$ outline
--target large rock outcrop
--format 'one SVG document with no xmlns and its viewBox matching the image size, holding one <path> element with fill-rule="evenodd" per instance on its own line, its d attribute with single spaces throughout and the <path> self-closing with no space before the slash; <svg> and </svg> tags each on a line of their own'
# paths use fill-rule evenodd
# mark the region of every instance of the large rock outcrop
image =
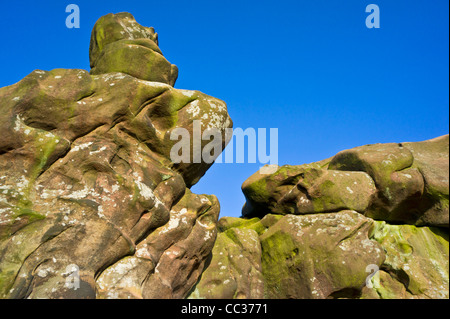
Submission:
<svg viewBox="0 0 450 319">
<path fill-rule="evenodd" d="M 224 217 L 218 222 L 219 235 L 212 252 L 211 261 L 189 298 L 385 298 L 449 298 L 449 292 L 449 161 L 449 135 L 430 140 L 414 143 L 368 145 L 341 152 L 330 159 L 311 164 L 278 167 L 273 174 L 257 172 L 244 182 L 242 188 L 247 200 L 243 210 L 243 218 Z"/>
<path fill-rule="evenodd" d="M 51 71 L 36 70 L 16 84 L 0 89 L 0 229 L 0 298 L 183 298 L 198 280 L 216 238 L 216 224 L 220 208 L 216 196 L 193 195 L 188 188 L 198 181 L 211 164 L 203 162 L 175 163 L 171 161 L 171 148 L 178 141 L 170 139 L 174 129 L 185 128 L 192 136 L 194 120 L 201 121 L 201 129 L 214 128 L 221 132 L 232 125 L 224 102 L 199 92 L 173 89 L 178 70 L 162 56 L 157 44 L 157 36 L 153 29 L 140 26 L 129 13 L 121 13 L 102 17 L 94 27 L 90 51 L 92 71 L 59 69 Z M 201 149 L 208 142 L 202 140 Z"/>
<path fill-rule="evenodd" d="M 218 220 L 220 205 L 215 195 L 195 195 L 190 190 L 212 164 L 211 159 L 227 145 L 225 130 L 232 127 L 225 103 L 200 92 L 174 89 L 178 69 L 164 58 L 158 46 L 158 37 L 153 28 L 141 27 L 129 13 L 121 13 L 100 18 L 92 31 L 90 50 L 91 70 L 36 70 L 16 84 L 0 89 L 0 294 L 0 298 L 253 298 L 449 298 L 449 135 L 424 142 L 368 145 L 341 152 L 331 158 L 315 163 L 259 171 L 244 182 L 242 189 L 247 200 L 241 218 L 227 217 Z M 199 130 L 221 136 L 212 149 L 209 139 L 194 140 Z M 173 160 L 173 149 L 190 152 L 186 161 Z M 205 149 L 209 159 L 198 157 Z M 193 138 L 177 140 L 186 135 Z"/>
</svg>

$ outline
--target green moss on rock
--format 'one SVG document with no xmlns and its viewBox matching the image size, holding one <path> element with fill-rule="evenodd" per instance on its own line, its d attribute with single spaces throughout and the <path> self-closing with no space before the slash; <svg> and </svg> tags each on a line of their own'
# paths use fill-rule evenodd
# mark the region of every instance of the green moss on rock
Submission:
<svg viewBox="0 0 450 319">
<path fill-rule="evenodd" d="M 386 252 L 386 259 L 382 267 L 388 271 L 392 277 L 404 285 L 406 290 L 412 295 L 423 298 L 448 298 L 448 289 L 449 277 L 448 273 L 449 265 L 449 249 L 448 234 L 440 229 L 431 227 L 418 227 L 411 225 L 390 225 L 384 222 L 375 222 L 375 226 L 370 237 L 379 242 Z"/>
</svg>

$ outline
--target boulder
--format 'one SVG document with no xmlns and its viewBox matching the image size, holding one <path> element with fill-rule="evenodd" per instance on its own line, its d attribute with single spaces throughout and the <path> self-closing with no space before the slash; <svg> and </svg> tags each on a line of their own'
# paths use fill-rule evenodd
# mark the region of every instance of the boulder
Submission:
<svg viewBox="0 0 450 319">
<path fill-rule="evenodd" d="M 103 271 L 97 280 L 98 297 L 108 299 L 177 299 L 185 297 L 197 281 L 203 270 L 216 238 L 216 223 L 220 208 L 216 196 L 196 195 L 187 190 L 185 196 L 171 209 L 169 221 L 163 226 L 156 229 L 137 245 L 133 256 L 123 258 Z"/>
<path fill-rule="evenodd" d="M 223 217 L 218 221 L 220 206 L 215 195 L 196 195 L 189 190 L 205 173 L 228 142 L 226 130 L 233 126 L 225 103 L 201 92 L 174 89 L 178 69 L 164 58 L 158 46 L 158 36 L 153 29 L 140 26 L 130 13 L 108 14 L 98 20 L 92 33 L 90 51 L 91 71 L 58 69 L 50 71 L 36 70 L 16 84 L 0 89 L 0 294 L 0 298 L 172 299 L 177 298 L 240 299 L 288 299 L 362 298 L 367 299 L 427 298 L 437 299 L 448 298 L 449 274 L 449 139 L 448 135 L 421 142 L 366 145 L 343 151 L 331 158 L 311 164 L 266 167 L 251 176 L 242 186 L 246 201 L 241 218 Z"/>
<path fill-rule="evenodd" d="M 374 221 L 354 211 L 347 210 L 336 213 L 300 215 L 267 215 L 262 219 L 254 218 L 250 220 L 223 218 L 219 221 L 219 234 L 212 253 L 212 259 L 189 298 L 227 299 L 236 298 L 257 299 L 261 298 L 278 299 L 316 299 L 359 296 L 367 278 L 366 268 L 369 264 L 380 267 L 385 259 L 384 251 L 378 242 L 368 237 Z"/>
<path fill-rule="evenodd" d="M 432 225 L 448 227 L 449 223 L 449 135 L 445 135 L 428 141 L 413 143 L 404 143 L 404 147 L 408 148 L 414 156 L 414 160 L 413 167 L 417 168 L 422 174 L 424 182 L 424 198 L 421 209 L 424 213 L 420 217 L 417 223 L 420 225 Z"/>
<path fill-rule="evenodd" d="M 257 172 L 244 182 L 242 189 L 247 201 L 243 211 L 243 216 L 257 216 L 261 217 L 268 213 L 279 214 L 309 214 L 330 212 L 348 209 L 357 211 L 362 213 L 367 209 L 376 190 L 375 185 L 369 175 L 362 172 L 344 172 L 323 168 L 318 164 L 314 163 L 305 165 L 295 166 L 286 165 L 278 168 L 276 172 L 270 175 Z"/>
<path fill-rule="evenodd" d="M 288 165 L 259 170 L 243 183 L 242 189 L 246 199 L 241 218 L 223 218 L 218 222 L 219 232 L 210 262 L 189 298 L 226 298 L 315 299 L 338 298 L 389 299 L 424 298 L 441 299 L 448 298 L 449 279 L 448 208 L 449 137 L 447 135 L 423 142 L 368 145 L 340 152 L 336 156 L 319 162 L 294 166 Z"/>
<path fill-rule="evenodd" d="M 174 86 L 178 75 L 178 68 L 166 60 L 158 46 L 158 35 L 153 28 L 144 27 L 137 23 L 134 17 L 129 13 L 119 13 L 117 14 L 109 14 L 100 18 L 95 25 L 92 33 L 90 45 L 90 58 L 91 74 L 95 75 L 108 73 L 119 72 L 124 73 L 143 80 L 165 83 Z"/>
<path fill-rule="evenodd" d="M 391 225 L 384 222 L 376 222 L 369 238 L 377 241 L 386 253 L 386 258 L 381 267 L 379 278 L 374 277 L 372 288 L 363 290 L 362 298 L 380 298 L 385 299 L 418 298 L 449 299 L 449 250 L 448 233 L 440 228 L 432 227 L 418 227 L 411 225 Z"/>
<path fill-rule="evenodd" d="M 365 215 L 381 220 L 419 225 L 443 226 L 448 227 L 449 223 L 448 199 L 449 179 L 449 164 L 448 160 L 449 146 L 449 136 L 447 135 L 439 138 L 423 142 L 409 143 L 367 145 L 338 153 L 330 162 L 329 169 L 334 169 L 346 171 L 364 171 L 373 178 L 378 190 L 377 196 Z"/>
<path fill-rule="evenodd" d="M 277 299 L 448 299 L 449 273 L 449 252 L 448 233 L 445 228 L 407 225 L 393 225 L 383 221 L 376 221 L 354 211 L 347 210 L 334 213 L 296 215 L 290 214 L 282 215 L 268 214 L 263 219 L 255 218 L 251 219 L 224 217 L 219 220 L 218 227 L 219 233 L 208 264 L 194 290 L 189 294 L 189 298 L 214 299 L 258 299 L 262 298 Z"/>
</svg>

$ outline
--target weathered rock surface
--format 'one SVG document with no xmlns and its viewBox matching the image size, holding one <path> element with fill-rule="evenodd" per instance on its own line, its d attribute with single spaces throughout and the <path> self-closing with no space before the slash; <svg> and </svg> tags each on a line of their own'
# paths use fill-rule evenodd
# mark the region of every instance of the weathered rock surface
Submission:
<svg viewBox="0 0 450 319">
<path fill-rule="evenodd" d="M 390 225 L 385 222 L 376 222 L 369 238 L 378 241 L 386 253 L 386 258 L 377 277 L 373 277 L 373 289 L 364 288 L 362 298 L 382 298 L 386 299 L 399 298 L 449 298 L 449 253 L 448 232 L 436 227 L 417 227 L 410 225 Z"/>
<path fill-rule="evenodd" d="M 303 214 L 322 213 L 347 209 L 363 212 L 367 209 L 376 191 L 375 185 L 368 174 L 361 172 L 345 172 L 323 168 L 318 163 L 298 166 L 284 166 L 280 168 L 272 175 L 263 174 L 259 171 L 250 177 L 243 185 L 243 191 L 247 199 L 246 205 L 243 212 L 244 216 L 260 216 L 268 213 L 281 214 Z"/>
<path fill-rule="evenodd" d="M 202 130 L 213 127 L 221 132 L 232 125 L 224 102 L 199 92 L 174 89 L 176 69 L 164 59 L 157 46 L 157 37 L 153 30 L 139 26 L 128 13 L 102 17 L 94 28 L 91 44 L 91 74 L 84 70 L 35 71 L 16 84 L 0 89 L 0 124 L 2 135 L 0 139 L 0 298 L 183 298 L 197 281 L 215 241 L 219 204 L 214 196 L 190 194 L 189 187 L 196 183 L 212 163 L 172 163 L 169 152 L 176 141 L 169 139 L 173 130 L 183 127 L 192 134 L 194 120 L 202 120 Z M 80 277 L 78 290 L 74 288 L 74 273 Z"/>
<path fill-rule="evenodd" d="M 263 219 L 253 218 L 251 223 L 246 222 L 236 223 L 230 228 L 218 235 L 236 240 L 235 233 L 249 233 L 253 236 L 246 236 L 246 245 L 241 245 L 230 254 L 230 249 L 233 245 L 217 241 L 213 250 L 211 263 L 204 273 L 191 297 L 202 298 L 265 298 L 276 299 L 297 298 L 306 299 L 315 298 L 319 299 L 342 295 L 349 296 L 357 296 L 365 283 L 367 265 L 373 264 L 380 267 L 385 258 L 381 245 L 368 237 L 373 221 L 354 211 L 347 210 L 336 213 L 301 215 L 266 215 Z M 250 264 L 244 257 L 250 252 L 257 252 Z M 223 217 L 218 224 L 225 223 L 228 218 Z M 253 281 L 260 285 L 249 285 L 247 281 Z M 235 267 L 239 263 L 247 267 Z M 225 284 L 234 283 L 231 288 Z M 244 289 L 238 289 L 244 284 Z M 251 271 L 247 270 L 251 264 Z"/>
<path fill-rule="evenodd" d="M 449 298 L 448 179 L 448 158 L 449 142 L 448 135 L 428 141 L 415 143 L 369 145 L 341 152 L 331 159 L 305 165 L 280 167 L 272 174 L 264 174 L 259 171 L 245 181 L 242 188 L 247 200 L 243 210 L 244 218 L 222 218 L 219 222 L 219 232 L 210 263 L 190 296 L 192 298 L 360 298 L 380 299 L 407 298 Z"/>
<path fill-rule="evenodd" d="M 124 73 L 143 80 L 165 83 L 174 86 L 178 75 L 178 68 L 167 61 L 158 46 L 158 35 L 153 28 L 149 28 L 139 25 L 131 14 L 127 13 L 121 13 L 117 14 L 109 14 L 99 19 L 94 27 L 92 34 L 90 48 L 90 58 L 91 74 L 102 74 L 116 72 Z"/>
<path fill-rule="evenodd" d="M 416 143 L 407 143 L 376 145 L 365 146 L 342 152 L 336 155 L 329 164 L 329 169 L 336 169 L 344 171 L 364 171 L 372 177 L 377 187 L 377 195 L 367 212 L 366 215 L 377 219 L 410 224 L 449 227 L 449 136 L 447 135 L 432 140 Z"/>
<path fill-rule="evenodd" d="M 218 227 L 220 231 L 214 245 L 209 265 L 205 272 L 202 274 L 201 281 L 190 294 L 190 298 L 223 299 L 243 299 L 254 298 L 252 299 L 264 298 L 264 286 L 261 261 L 261 247 L 259 243 L 259 232 L 266 229 L 258 219 L 247 221 L 236 218 L 228 217 L 223 217 Z M 250 227 L 241 227 L 248 225 Z"/>
<path fill-rule="evenodd" d="M 257 172 L 244 182 L 242 188 L 247 201 L 243 211 L 243 217 L 263 216 L 268 213 L 281 214 L 304 214 L 332 212 L 347 209 L 354 210 L 374 219 L 423 226 L 449 227 L 449 136 L 447 135 L 432 140 L 414 143 L 386 144 L 368 145 L 341 152 L 329 160 L 305 165 L 280 167 L 275 173 L 268 175 Z"/>
</svg>

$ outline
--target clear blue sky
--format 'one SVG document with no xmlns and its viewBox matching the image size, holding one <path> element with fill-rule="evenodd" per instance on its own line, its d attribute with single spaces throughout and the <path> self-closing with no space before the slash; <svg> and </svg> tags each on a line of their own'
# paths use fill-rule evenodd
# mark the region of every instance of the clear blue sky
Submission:
<svg viewBox="0 0 450 319">
<path fill-rule="evenodd" d="M 341 150 L 371 143 L 419 141 L 446 134 L 449 130 L 449 2 L 445 0 L 341 0 L 281 0 L 273 1 L 257 0 L 127 1 L 105 0 L 23 1 L 1 1 L 0 31 L 2 40 L 0 86 L 12 85 L 35 69 L 76 68 L 89 69 L 88 49 L 91 30 L 96 20 L 104 14 L 126 11 L 132 13 L 140 24 L 154 27 L 159 34 L 160 46 L 167 59 L 178 66 L 180 71 L 176 88 L 195 89 L 224 100 L 236 127 L 279 128 L 279 163 L 296 165 L 316 161 L 332 156 Z M 239 216 L 244 200 L 240 187 L 244 180 L 258 170 L 260 164 L 215 164 L 192 190 L 198 193 L 217 194 L 221 203 L 223 216 Z M 81 29 L 67 29 L 65 7 L 71 3 L 79 4 L 81 12 Z M 381 29 L 367 29 L 365 7 L 371 3 L 378 4 L 381 12 Z"/>
</svg>

